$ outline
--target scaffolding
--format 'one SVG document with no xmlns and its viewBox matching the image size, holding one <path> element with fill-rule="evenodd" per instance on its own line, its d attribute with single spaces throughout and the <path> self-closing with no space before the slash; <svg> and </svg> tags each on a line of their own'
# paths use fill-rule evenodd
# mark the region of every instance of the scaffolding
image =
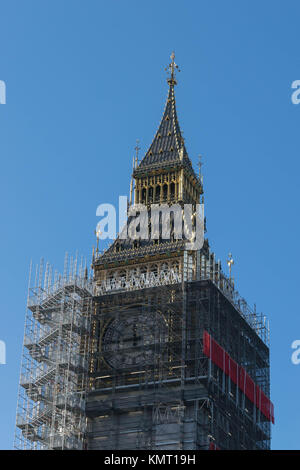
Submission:
<svg viewBox="0 0 300 470">
<path fill-rule="evenodd" d="M 30 270 L 23 348 L 23 354 L 20 378 L 18 403 L 16 420 L 15 449 L 83 449 L 86 429 L 85 404 L 88 376 L 88 370 L 92 300 L 92 282 L 85 262 L 82 257 L 79 264 L 77 254 L 74 259 L 66 254 L 63 275 L 59 275 L 48 262 L 45 267 L 43 260 L 36 267 L 34 276 L 32 276 L 32 264 Z"/>
<path fill-rule="evenodd" d="M 146 287 L 138 278 L 142 274 L 132 267 L 133 275 L 127 273 L 126 281 L 116 278 L 109 289 L 97 289 L 95 299 L 95 314 L 93 318 L 93 341 L 91 350 L 90 385 L 86 407 L 88 420 L 87 437 L 87 448 L 108 450 L 149 449 L 162 450 L 171 449 L 268 449 L 270 445 L 270 422 L 257 406 L 232 381 L 225 371 L 216 366 L 204 352 L 203 333 L 207 331 L 247 373 L 265 394 L 269 396 L 269 372 L 268 325 L 264 316 L 251 309 L 235 290 L 232 280 L 227 278 L 211 252 L 199 253 L 185 251 L 182 255 L 181 269 L 176 283 L 174 275 L 158 272 L 155 280 Z"/>
<path fill-rule="evenodd" d="M 215 260 L 215 254 L 208 248 L 204 254 L 201 250 L 195 251 L 183 250 L 183 258 L 181 272 L 177 267 L 171 266 L 170 268 L 166 262 L 163 269 L 156 272 L 151 271 L 146 272 L 133 269 L 128 276 L 123 275 L 115 276 L 97 282 L 95 286 L 95 295 L 98 296 L 112 294 L 117 294 L 125 291 L 142 289 L 150 287 L 155 287 L 180 283 L 184 281 L 190 282 L 198 280 L 211 280 L 227 299 L 232 303 L 239 313 L 256 332 L 266 345 L 269 345 L 270 338 L 269 329 L 269 322 L 266 316 L 261 313 L 256 312 L 256 307 L 251 308 L 244 298 L 241 296 L 235 287 L 233 279 L 227 277 L 222 269 L 220 260 Z M 119 263 L 120 259 L 118 259 L 115 263 Z M 101 253 L 97 261 L 101 258 Z"/>
<path fill-rule="evenodd" d="M 205 352 L 203 336 L 206 331 L 248 375 L 264 394 L 269 398 L 269 333 L 266 318 L 250 308 L 237 292 L 232 281 L 222 272 L 220 264 L 209 249 L 205 252 L 183 251 L 169 262 L 164 261 L 155 270 L 131 267 L 119 277 L 105 279 L 105 285 L 95 272 L 93 277 L 89 276 L 85 261 L 66 257 L 63 276 L 59 274 L 48 264 L 41 263 L 30 276 L 16 424 L 15 447 L 19 449 L 158 449 L 268 449 L 270 445 L 270 422 L 256 403 L 248 399 L 241 387 L 236 386 L 224 368 L 217 366 Z"/>
</svg>

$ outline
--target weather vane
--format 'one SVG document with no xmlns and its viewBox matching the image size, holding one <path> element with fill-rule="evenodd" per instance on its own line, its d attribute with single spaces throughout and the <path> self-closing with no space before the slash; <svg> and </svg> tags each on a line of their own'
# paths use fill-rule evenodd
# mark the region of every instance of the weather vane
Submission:
<svg viewBox="0 0 300 470">
<path fill-rule="evenodd" d="M 175 55 L 174 51 L 173 51 L 170 57 L 171 59 L 171 63 L 167 66 L 165 70 L 170 72 L 170 76 L 167 81 L 168 81 L 169 84 L 177 84 L 177 82 L 175 78 L 175 70 L 176 68 L 179 73 L 180 71 L 180 70 L 178 66 L 175 62 L 174 59 L 175 59 Z"/>
</svg>

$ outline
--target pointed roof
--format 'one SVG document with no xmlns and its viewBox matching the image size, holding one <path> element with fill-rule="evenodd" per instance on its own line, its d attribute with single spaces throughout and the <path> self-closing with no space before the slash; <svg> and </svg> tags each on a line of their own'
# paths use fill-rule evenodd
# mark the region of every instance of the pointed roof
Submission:
<svg viewBox="0 0 300 470">
<path fill-rule="evenodd" d="M 163 115 L 159 127 L 151 144 L 147 152 L 135 171 L 150 169 L 157 166 L 162 167 L 168 164 L 176 163 L 186 165 L 192 169 L 192 165 L 187 153 L 184 143 L 184 140 L 180 128 L 177 115 L 174 88 L 177 83 L 175 77 L 175 68 L 178 68 L 174 61 L 174 53 L 171 56 L 172 61 L 169 67 L 171 71 L 171 75 L 168 79 L 169 89 L 166 103 Z"/>
</svg>

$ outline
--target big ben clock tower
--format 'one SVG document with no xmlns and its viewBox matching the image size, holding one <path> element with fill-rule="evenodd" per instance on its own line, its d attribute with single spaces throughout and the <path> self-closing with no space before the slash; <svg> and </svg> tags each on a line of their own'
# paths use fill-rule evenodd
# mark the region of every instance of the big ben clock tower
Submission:
<svg viewBox="0 0 300 470">
<path fill-rule="evenodd" d="M 93 259 L 95 289 L 89 383 L 86 410 L 88 421 L 86 448 L 91 449 L 249 449 L 269 448 L 270 439 L 270 423 L 273 419 L 272 405 L 269 399 L 269 354 L 266 331 L 263 321 L 247 305 L 235 289 L 233 279 L 226 277 L 207 240 L 200 249 L 191 250 L 183 239 L 177 239 L 172 232 L 170 238 L 151 237 L 151 226 L 148 239 L 131 239 L 118 237 L 108 249 Z M 168 206 L 190 204 L 195 211 L 198 203 L 203 203 L 203 188 L 201 175 L 196 174 L 189 158 L 178 122 L 174 89 L 177 83 L 175 73 L 178 68 L 172 53 L 169 68 L 167 101 L 159 127 L 147 152 L 140 162 L 136 161 L 133 169 L 134 197 L 133 207 L 143 204 L 149 211 L 153 204 Z"/>
<path fill-rule="evenodd" d="M 131 450 L 136 449 L 163 450 L 270 449 L 270 426 L 274 421 L 274 407 L 270 400 L 269 331 L 267 318 L 250 307 L 237 291 L 232 274 L 233 257 L 228 258 L 229 276 L 225 275 L 204 234 L 203 188 L 201 170 L 197 176 L 189 158 L 177 117 L 175 95 L 177 64 L 172 53 L 169 68 L 167 101 L 159 127 L 147 152 L 140 161 L 136 158 L 133 170 L 127 221 L 113 244 L 106 250 L 93 256 L 91 276 L 84 260 L 66 256 L 62 275 L 43 262 L 30 272 L 16 423 L 15 448 L 60 450 L 73 449 Z"/>
</svg>

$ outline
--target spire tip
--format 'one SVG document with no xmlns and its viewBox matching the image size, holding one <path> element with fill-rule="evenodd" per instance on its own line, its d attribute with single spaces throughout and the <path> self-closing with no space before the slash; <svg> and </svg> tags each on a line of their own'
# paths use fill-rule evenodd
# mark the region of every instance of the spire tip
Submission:
<svg viewBox="0 0 300 470">
<path fill-rule="evenodd" d="M 179 73 L 180 71 L 180 70 L 178 66 L 175 62 L 175 54 L 174 50 L 171 54 L 170 59 L 171 57 L 171 63 L 167 66 L 165 70 L 168 71 L 168 72 L 170 75 L 167 80 L 168 84 L 171 85 L 176 85 L 177 83 L 175 76 L 175 71 L 176 69 Z"/>
</svg>

